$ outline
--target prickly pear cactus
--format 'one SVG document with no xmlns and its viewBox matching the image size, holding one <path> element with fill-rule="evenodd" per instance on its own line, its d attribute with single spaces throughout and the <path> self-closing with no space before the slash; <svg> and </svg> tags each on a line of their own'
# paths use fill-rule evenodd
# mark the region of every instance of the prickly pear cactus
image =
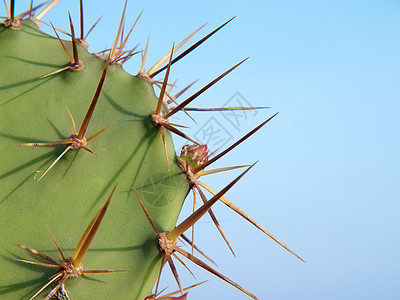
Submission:
<svg viewBox="0 0 400 300">
<path fill-rule="evenodd" d="M 160 131 L 151 122 L 149 108 L 156 110 L 157 100 L 151 85 L 143 79 L 127 74 L 119 65 L 109 65 L 106 78 L 87 130 L 87 138 L 109 125 L 106 130 L 87 142 L 87 147 L 97 155 L 81 149 L 71 149 L 41 178 L 46 169 L 65 151 L 66 145 L 46 146 L 20 146 L 15 144 L 58 141 L 69 138 L 74 132 L 69 110 L 74 119 L 78 130 L 79 123 L 83 120 L 96 91 L 106 61 L 86 52 L 81 46 L 77 44 L 79 58 L 84 64 L 82 71 L 68 70 L 42 78 L 40 77 L 69 65 L 68 58 L 56 38 L 44 34 L 32 20 L 23 20 L 19 31 L 0 26 L 1 103 L 0 116 L 1 189 L 0 194 L 0 221 L 2 250 L 1 269 L 3 273 L 0 286 L 10 286 L 0 298 L 15 299 L 32 294 L 48 282 L 54 271 L 50 269 L 12 260 L 28 256 L 14 247 L 13 243 L 19 243 L 46 253 L 58 259 L 57 250 L 46 226 L 53 232 L 61 249 L 65 249 L 66 255 L 71 255 L 89 221 L 107 198 L 114 185 L 118 185 L 108 212 L 85 260 L 85 269 L 99 269 L 128 270 L 122 273 L 92 275 L 94 280 L 71 280 L 67 283 L 70 299 L 139 299 L 151 294 L 151 289 L 158 275 L 160 260 L 151 229 L 145 219 L 134 192 L 136 187 L 160 228 L 173 229 L 183 201 L 188 193 L 189 183 L 177 164 L 169 131 L 165 131 L 170 173 L 167 168 Z M 71 43 L 64 42 L 72 54 Z"/>
<path fill-rule="evenodd" d="M 186 239 L 182 234 L 203 215 L 210 212 L 211 205 L 220 199 L 238 213 L 243 213 L 222 196 L 240 177 L 218 193 L 197 180 L 208 173 L 203 169 L 210 164 L 208 152 L 198 161 L 198 150 L 192 153 L 190 149 L 208 149 L 204 146 L 186 146 L 181 156 L 177 159 L 171 137 L 171 132 L 182 136 L 195 143 L 167 119 L 235 68 L 230 69 L 198 92 L 173 108 L 168 106 L 176 99 L 169 94 L 168 76 L 171 65 L 181 57 L 171 59 L 181 44 L 174 46 L 171 51 L 157 66 L 146 72 L 143 65 L 136 77 L 122 70 L 121 63 L 135 54 L 135 50 L 125 51 L 124 47 L 129 34 L 123 35 L 123 15 L 113 47 L 99 54 L 88 53 L 83 36 L 76 38 L 71 19 L 70 40 L 60 40 L 58 29 L 54 28 L 55 36 L 44 33 L 40 27 L 47 26 L 40 20 L 48 7 L 31 7 L 26 14 L 14 16 L 14 1 L 10 1 L 6 16 L 0 26 L 0 239 L 2 247 L 0 251 L 0 299 L 56 298 L 87 299 L 143 299 L 151 294 L 162 267 L 167 261 L 173 271 L 172 257 L 178 253 L 193 261 L 197 258 L 176 246 L 178 236 Z M 205 205 L 174 229 L 181 207 L 190 189 L 197 190 Z M 196 263 L 251 297 L 256 297 L 202 262 Z M 215 161 L 268 122 L 270 118 L 232 147 L 211 161 Z M 208 201 L 199 186 L 205 187 L 214 196 Z M 157 82 L 152 78 L 161 71 L 165 72 L 163 82 Z M 185 292 L 177 278 L 180 295 Z M 147 47 L 142 52 L 143 62 L 146 57 Z M 286 247 L 269 233 L 264 231 L 277 242 Z M 156 95 L 154 87 L 160 90 Z"/>
</svg>

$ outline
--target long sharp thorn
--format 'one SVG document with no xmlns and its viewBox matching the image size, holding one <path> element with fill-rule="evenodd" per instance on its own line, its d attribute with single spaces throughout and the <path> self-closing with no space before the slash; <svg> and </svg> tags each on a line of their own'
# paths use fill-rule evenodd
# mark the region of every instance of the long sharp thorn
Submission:
<svg viewBox="0 0 400 300">
<path fill-rule="evenodd" d="M 76 258 L 89 232 L 92 227 L 94 222 L 95 222 L 101 211 L 101 209 L 100 209 L 91 221 L 85 230 L 80 239 L 76 247 L 72 256 L 71 257 L 71 258 L 73 262 Z"/>
<path fill-rule="evenodd" d="M 11 0 L 10 3 L 10 15 L 11 25 L 14 21 L 15 5 L 15 0 Z"/>
<path fill-rule="evenodd" d="M 204 24 L 201 26 L 192 33 L 187 37 L 180 43 L 170 52 L 169 52 L 151 67 L 148 71 L 149 76 L 153 78 L 152 73 L 154 72 L 171 56 L 180 48 L 194 35 L 206 25 L 207 24 Z"/>
<path fill-rule="evenodd" d="M 116 56 L 117 58 L 119 55 L 120 51 L 122 51 L 122 43 L 124 39 L 124 33 L 125 27 L 125 23 L 124 23 L 122 28 L 120 38 L 119 45 L 120 45 L 117 53 Z"/>
<path fill-rule="evenodd" d="M 241 166 L 236 166 L 221 168 L 205 171 L 201 171 L 196 174 L 200 177 L 201 176 L 203 176 L 218 173 L 232 170 L 240 168 L 248 167 L 250 165 L 239 165 Z"/>
<path fill-rule="evenodd" d="M 36 262 L 22 259 L 16 259 L 14 260 L 19 261 L 21 262 L 35 265 L 44 267 L 49 268 L 56 269 L 60 269 L 60 266 L 58 265 L 43 263 Z"/>
<path fill-rule="evenodd" d="M 29 13 L 29 17 L 32 17 L 33 7 L 33 0 L 31 0 L 30 3 Z"/>
<path fill-rule="evenodd" d="M 167 255 L 166 257 L 171 270 L 178 285 L 181 293 L 182 295 L 184 294 L 180 281 L 177 271 L 171 257 Z"/>
<path fill-rule="evenodd" d="M 37 16 L 34 17 L 39 20 L 59 2 L 61 0 L 54 0 L 50 2 Z"/>
<path fill-rule="evenodd" d="M 179 97 L 191 87 L 198 81 L 198 79 L 194 81 L 187 86 L 176 94 L 174 97 L 176 100 Z"/>
<path fill-rule="evenodd" d="M 170 95 L 172 91 L 176 84 L 177 80 L 176 80 L 172 83 L 174 84 L 171 84 L 169 89 L 165 91 L 165 94 L 163 100 L 164 101 L 165 101 L 168 105 L 169 101 L 173 101 L 173 97 Z M 167 97 L 169 98 L 167 101 Z"/>
<path fill-rule="evenodd" d="M 144 53 L 142 55 L 142 61 L 140 71 L 139 73 L 144 73 L 145 71 L 144 67 L 147 54 L 148 47 L 149 43 L 149 35 L 148 37 L 145 48 Z"/>
<path fill-rule="evenodd" d="M 46 170 L 40 177 L 38 180 L 38 182 L 46 175 L 59 160 L 71 149 L 72 149 L 72 146 L 71 145 L 67 147 L 56 159 Z"/>
<path fill-rule="evenodd" d="M 193 273 L 181 259 L 173 253 L 171 255 L 180 263 L 182 264 L 193 277 L 196 278 L 194 274 Z"/>
<path fill-rule="evenodd" d="M 159 237 L 160 235 L 160 233 L 156 227 L 150 216 L 139 195 L 136 189 L 134 189 L 135 192 L 142 209 L 146 216 L 146 217 L 154 230 Z"/>
<path fill-rule="evenodd" d="M 165 117 L 168 118 L 183 108 L 188 104 L 199 96 L 205 91 L 224 77 L 231 72 L 241 64 L 249 58 L 246 58 L 219 76 L 201 89 L 197 92 L 181 103 L 167 114 Z"/>
<path fill-rule="evenodd" d="M 188 111 L 197 111 L 201 112 L 206 111 L 228 111 L 245 110 L 264 109 L 269 108 L 270 107 L 235 107 L 217 108 L 200 108 L 186 107 L 185 110 Z"/>
<path fill-rule="evenodd" d="M 77 46 L 74 29 L 71 17 L 69 12 L 68 11 L 69 20 L 70 24 L 71 36 L 73 51 L 73 60 L 72 64 L 75 65 L 79 65 L 79 59 L 78 55 Z"/>
<path fill-rule="evenodd" d="M 211 208 L 208 211 L 209 214 L 214 224 L 217 228 L 225 242 L 228 247 L 234 256 L 236 257 L 236 255 L 221 227 L 216 217 Z M 195 182 L 195 187 L 196 187 L 202 200 L 205 205 L 207 202 L 206 196 L 204 194 Z"/>
<path fill-rule="evenodd" d="M 121 39 L 120 48 L 117 57 L 120 55 L 128 40 L 130 35 L 132 32 L 137 23 L 141 16 L 143 12 L 143 10 L 142 10 L 132 26 L 125 38 L 125 39 L 122 40 L 122 36 L 124 35 L 121 35 Z"/>
<path fill-rule="evenodd" d="M 174 133 L 194 143 L 194 144 L 198 144 L 198 142 L 197 142 L 179 130 L 169 124 L 163 124 L 163 128 L 164 127 Z"/>
<path fill-rule="evenodd" d="M 84 146 L 81 146 L 79 147 L 86 151 L 96 156 L 97 156 L 97 154 L 88 148 Z"/>
<path fill-rule="evenodd" d="M 82 270 L 81 273 L 97 274 L 102 273 L 114 273 L 125 272 L 129 272 L 126 270 Z"/>
<path fill-rule="evenodd" d="M 73 127 L 73 134 L 76 134 L 76 126 L 75 121 L 69 109 L 68 108 L 67 106 L 66 108 L 68 113 L 71 119 Z"/>
<path fill-rule="evenodd" d="M 84 40 L 84 17 L 83 4 L 83 0 L 79 0 L 80 14 L 80 39 Z"/>
<path fill-rule="evenodd" d="M 276 113 L 265 121 L 252 130 L 247 134 L 239 140 L 222 152 L 214 157 L 210 159 L 199 167 L 193 169 L 192 171 L 194 174 L 197 173 L 205 168 L 220 158 L 224 155 L 229 152 L 238 145 L 240 144 L 252 135 L 266 124 L 279 113 Z"/>
<path fill-rule="evenodd" d="M 70 36 L 70 33 L 63 30 L 59 28 L 55 27 L 56 30 L 65 34 L 65 35 Z M 35 21 L 39 21 L 39 22 L 44 24 L 50 27 L 52 26 L 48 23 L 46 22 L 45 22 L 42 20 L 36 19 L 35 17 Z"/>
<path fill-rule="evenodd" d="M 59 41 L 61 45 L 64 50 L 64 51 L 70 60 L 72 64 L 73 63 L 73 59 L 69 52 L 64 45 L 57 32 L 56 29 L 52 23 L 53 22 L 50 22 L 51 26 L 57 37 L 57 38 Z M 45 75 L 45 77 L 49 76 L 50 75 Z"/>
<path fill-rule="evenodd" d="M 63 263 L 56 260 L 36 250 L 20 244 L 16 243 L 14 243 L 16 246 L 26 251 L 43 259 L 61 267 L 65 266 L 64 265 Z"/>
<path fill-rule="evenodd" d="M 168 84 L 168 83 L 166 84 L 171 86 L 170 87 L 167 91 L 167 88 L 164 93 L 163 101 L 168 103 L 168 101 L 171 101 L 172 97 L 170 94 L 171 90 L 175 87 L 176 81 L 172 84 Z M 161 85 L 156 81 L 153 82 L 157 85 L 158 88 L 159 86 L 160 90 L 162 89 L 162 85 Z M 169 99 L 170 100 L 166 100 L 167 96 Z"/>
<path fill-rule="evenodd" d="M 117 58 L 118 56 L 118 52 L 119 54 L 121 50 L 122 52 L 121 45 L 122 43 L 124 38 L 125 22 L 124 22 L 122 26 L 120 37 L 119 44 L 120 46 L 118 47 L 118 51 L 116 55 Z"/>
<path fill-rule="evenodd" d="M 40 79 L 44 79 L 46 78 L 62 72 L 66 70 L 71 69 L 71 66 L 69 65 L 65 67 L 52 72 L 47 74 L 40 77 L 38 78 Z"/>
<path fill-rule="evenodd" d="M 163 267 L 165 263 L 166 259 L 165 255 L 162 255 L 162 257 L 160 267 L 158 278 L 157 277 L 157 282 L 155 288 L 155 294 L 157 294 L 158 289 L 160 280 Z M 159 292 L 162 293 L 162 292 L 163 291 Z"/>
<path fill-rule="evenodd" d="M 63 261 L 64 262 L 65 262 L 65 258 L 62 251 L 61 250 L 61 249 L 58 244 L 53 233 L 51 231 L 49 227 L 47 226 L 49 232 L 57 249 Z"/>
<path fill-rule="evenodd" d="M 109 205 L 111 199 L 115 191 L 116 187 L 116 185 L 115 185 L 105 204 L 103 206 L 97 216 L 95 221 L 92 225 L 90 231 L 84 241 L 77 255 L 76 256 L 75 260 L 73 260 L 73 265 L 76 267 L 80 267 L 82 263 L 83 259 L 86 254 L 93 239 L 101 223 Z"/>
<path fill-rule="evenodd" d="M 172 63 L 173 64 L 181 59 L 191 52 L 199 46 L 204 42 L 210 37 L 218 31 L 235 18 L 236 17 L 234 17 L 229 20 L 207 35 L 197 42 L 190 47 L 175 58 Z M 151 75 L 152 78 L 158 74 L 163 71 L 168 67 L 164 66 L 165 67 L 161 68 L 153 73 Z"/>
<path fill-rule="evenodd" d="M 55 141 L 57 142 L 39 143 L 30 143 L 16 144 L 16 146 L 20 146 L 37 147 L 55 146 L 58 145 L 68 145 L 71 143 L 71 139 L 65 139 L 67 140 Z"/>
<path fill-rule="evenodd" d="M 207 203 L 203 205 L 187 218 L 180 224 L 167 234 L 167 239 L 172 240 L 176 239 L 189 228 L 201 218 L 209 209 L 212 205 L 216 203 L 221 196 L 222 196 L 240 180 L 255 164 L 253 164 L 235 179 L 224 188 L 216 195 L 210 199 Z"/>
<path fill-rule="evenodd" d="M 199 259 L 182 249 L 178 247 L 174 246 L 174 250 L 187 258 L 202 268 L 233 286 L 252 298 L 254 299 L 258 299 L 257 297 L 246 290 L 242 287 L 223 275 L 212 268 L 203 262 Z"/>
<path fill-rule="evenodd" d="M 103 132 L 107 129 L 112 125 L 115 123 L 113 121 L 112 123 L 100 130 L 88 138 L 87 137 L 87 141 L 89 141 L 97 136 Z"/>
<path fill-rule="evenodd" d="M 122 29 L 124 25 L 125 15 L 127 4 L 127 0 L 126 0 L 124 6 L 120 22 L 116 37 L 112 48 L 109 56 L 111 59 L 112 62 L 115 58 L 116 60 L 115 54 L 116 56 L 116 51 L 118 43 L 119 40 L 121 35 Z"/>
<path fill-rule="evenodd" d="M 85 41 L 91 32 L 95 27 L 101 19 L 103 17 L 99 17 L 94 24 L 93 24 L 84 37 L 84 39 Z"/>
<path fill-rule="evenodd" d="M 106 75 L 107 69 L 109 64 L 108 60 L 104 68 L 98 85 L 95 92 L 94 96 L 87 112 L 81 126 L 77 135 L 78 140 L 83 138 L 85 134 L 91 118 L 93 113 L 99 97 L 103 86 Z"/>
<path fill-rule="evenodd" d="M 195 234 L 195 224 L 193 224 L 192 229 L 192 238 L 191 245 L 192 255 L 194 252 L 194 246 Z M 192 188 L 193 194 L 193 209 L 192 213 L 194 213 L 196 209 L 196 192 L 194 188 Z M 186 166 L 189 167 L 188 159 L 187 157 Z M 185 236 L 182 234 L 181 236 L 185 239 Z"/>
<path fill-rule="evenodd" d="M 168 66 L 164 79 L 162 87 L 160 93 L 159 97 L 155 114 L 159 115 L 161 111 L 161 107 L 164 97 L 170 71 L 171 64 L 174 47 L 174 44 L 173 44 L 170 57 L 168 64 Z"/>
<path fill-rule="evenodd" d="M 224 197 L 222 196 L 220 199 L 222 202 L 246 220 L 252 224 L 264 233 L 281 246 L 302 261 L 305 262 L 303 259 L 288 247 L 273 235 L 256 222 L 235 205 Z M 210 187 L 204 184 L 205 183 L 198 182 L 198 184 L 205 188 L 208 191 L 212 194 L 215 195 L 216 193 L 217 192 Z"/>
<path fill-rule="evenodd" d="M 162 136 L 162 140 L 165 153 L 166 160 L 168 173 L 170 176 L 170 169 L 168 155 L 167 147 L 166 142 L 165 136 L 164 127 L 160 127 L 161 134 Z"/>
</svg>

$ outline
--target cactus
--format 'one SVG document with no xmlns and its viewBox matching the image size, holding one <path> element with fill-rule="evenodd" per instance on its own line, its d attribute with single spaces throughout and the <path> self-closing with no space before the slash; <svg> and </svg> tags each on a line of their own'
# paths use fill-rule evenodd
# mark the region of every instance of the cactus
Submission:
<svg viewBox="0 0 400 300">
<path fill-rule="evenodd" d="M 142 65 L 137 75 L 131 75 L 122 69 L 122 63 L 139 53 L 124 48 L 135 25 L 124 35 L 125 5 L 113 45 L 110 49 L 94 54 L 88 52 L 82 25 L 82 1 L 80 1 L 81 21 L 80 36 L 75 36 L 75 29 L 70 15 L 69 40 L 62 40 L 59 35 L 60 31 L 51 24 L 45 24 L 41 19 L 57 1 L 52 1 L 47 5 L 30 6 L 26 12 L 16 16 L 12 0 L 0 25 L 0 237 L 2 245 L 0 260 L 0 295 L 2 299 L 64 298 L 79 299 L 169 299 L 178 294 L 177 299 L 186 299 L 186 289 L 182 286 L 172 260 L 179 253 L 256 300 L 253 294 L 224 276 L 193 255 L 193 250 L 199 250 L 184 233 L 208 212 L 224 237 L 210 206 L 220 200 L 249 221 L 293 254 L 297 255 L 225 198 L 224 193 L 234 185 L 249 169 L 218 193 L 198 180 L 200 176 L 244 166 L 205 171 L 206 167 L 230 151 L 270 121 L 271 117 L 233 145 L 211 159 L 205 145 L 199 145 L 170 120 L 173 115 L 199 109 L 186 106 L 201 94 L 240 65 L 242 61 L 181 102 L 175 101 L 186 89 L 172 97 L 169 79 L 171 66 L 196 48 L 226 24 L 222 25 L 178 55 L 178 51 L 196 31 L 181 43 L 173 46 L 170 52 L 146 72 L 147 45 L 141 53 Z M 204 204 L 177 227 L 176 222 L 185 198 L 191 189 L 199 194 Z M 159 295 L 158 282 L 160 271 L 167 261 L 177 281 L 178 291 L 164 296 Z M 177 134 L 194 145 L 185 146 L 181 155 L 176 157 L 171 134 Z M 177 246 L 179 236 L 191 244 L 192 254 Z M 51 26 L 54 36 L 43 33 L 40 26 Z M 208 201 L 200 186 L 214 195 Z M 154 79 L 160 72 L 165 72 L 161 83 Z M 230 109 L 257 109 L 251 107 Z"/>
</svg>

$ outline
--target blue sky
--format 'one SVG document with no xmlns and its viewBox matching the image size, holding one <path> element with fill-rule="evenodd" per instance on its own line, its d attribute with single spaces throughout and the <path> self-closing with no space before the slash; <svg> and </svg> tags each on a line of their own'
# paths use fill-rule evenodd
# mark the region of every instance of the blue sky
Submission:
<svg viewBox="0 0 400 300">
<path fill-rule="evenodd" d="M 128 2 L 127 24 L 132 24 L 143 8 L 143 15 L 134 31 L 130 47 L 139 42 L 142 48 L 150 33 L 149 66 L 170 49 L 173 42 L 178 42 L 201 25 L 208 22 L 199 37 L 236 15 L 231 23 L 197 51 L 177 64 L 171 73 L 171 78 L 178 78 L 180 88 L 199 78 L 194 91 L 249 55 L 248 60 L 219 84 L 197 99 L 195 104 L 202 107 L 223 105 L 238 93 L 254 106 L 268 106 L 272 108 L 243 116 L 236 128 L 220 113 L 193 113 L 199 125 L 182 115 L 176 120 L 193 127 L 185 132 L 193 135 L 214 116 L 235 140 L 277 111 L 279 115 L 258 133 L 219 162 L 218 166 L 258 163 L 242 181 L 230 191 L 227 197 L 304 258 L 305 265 L 222 205 L 216 206 L 215 211 L 237 255 L 232 257 L 206 217 L 198 224 L 196 241 L 219 265 L 218 270 L 263 299 L 364 299 L 396 299 L 400 293 L 399 226 L 400 201 L 399 182 L 400 40 L 400 1 L 292 1 L 205 1 L 193 3 L 181 1 Z M 89 38 L 89 50 L 95 52 L 110 46 L 117 28 L 124 1 L 115 0 L 110 8 L 110 1 L 86 1 L 86 23 L 90 24 L 103 14 L 102 21 Z M 245 295 L 219 280 L 193 267 L 197 280 L 181 269 L 184 284 L 188 285 L 207 279 L 211 281 L 190 293 L 189 299 L 246 299 Z M 51 20 L 57 27 L 68 28 L 65 10 L 69 10 L 78 23 L 78 9 L 69 1 L 62 1 L 44 20 Z M 217 190 L 239 173 L 232 170 L 231 174 L 210 176 L 204 181 Z M 137 56 L 124 66 L 131 73 L 137 73 L 140 60 Z M 176 284 L 167 268 L 161 285 L 175 288 Z M 177 148 L 183 145 L 184 141 L 176 139 Z"/>
</svg>

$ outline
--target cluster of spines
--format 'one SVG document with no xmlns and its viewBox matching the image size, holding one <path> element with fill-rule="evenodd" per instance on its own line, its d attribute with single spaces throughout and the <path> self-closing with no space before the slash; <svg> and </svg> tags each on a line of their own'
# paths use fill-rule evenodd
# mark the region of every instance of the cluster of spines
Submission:
<svg viewBox="0 0 400 300">
<path fill-rule="evenodd" d="M 177 240 L 180 236 L 192 245 L 192 249 L 197 248 L 192 241 L 183 235 L 186 230 L 193 226 L 204 214 L 209 213 L 218 229 L 233 253 L 233 251 L 220 227 L 216 218 L 210 207 L 220 200 L 301 260 L 301 258 L 223 196 L 253 165 L 218 193 L 208 186 L 198 180 L 200 176 L 226 171 L 246 166 L 237 166 L 205 171 L 205 168 L 229 152 L 256 132 L 273 118 L 276 114 L 269 118 L 227 149 L 210 159 L 207 152 L 200 163 L 195 161 L 195 166 L 191 165 L 187 153 L 178 158 L 178 162 L 189 179 L 194 195 L 198 192 L 204 204 L 196 210 L 194 205 L 193 212 L 187 219 L 170 232 L 159 232 L 151 218 L 138 194 L 137 198 L 146 216 L 157 235 L 162 258 L 160 273 L 164 263 L 168 262 L 175 277 L 182 295 L 179 299 L 186 298 L 173 262 L 172 257 L 183 263 L 175 254 L 176 251 L 203 268 L 237 288 L 252 298 L 257 299 L 257 297 L 215 270 L 191 254 L 176 246 Z M 206 111 L 259 109 L 264 107 L 203 108 L 186 107 L 204 92 L 235 69 L 248 58 L 241 61 L 180 103 L 175 100 L 192 85 L 184 89 L 172 97 L 171 90 L 174 85 L 168 82 L 171 66 L 198 47 L 233 19 L 232 18 L 188 48 L 179 55 L 173 58 L 176 51 L 186 43 L 188 39 L 200 30 L 204 25 L 191 34 L 157 62 L 146 72 L 145 68 L 148 46 L 148 40 L 142 56 L 142 63 L 138 76 L 159 87 L 160 89 L 156 110 L 151 112 L 150 117 L 156 127 L 160 129 L 168 173 L 170 172 L 164 129 L 168 130 L 190 141 L 196 146 L 200 145 L 176 127 L 185 127 L 177 124 L 170 123 L 169 118 L 179 111 L 183 111 L 191 117 L 186 111 Z M 94 154 L 92 150 L 86 147 L 87 142 L 97 136 L 106 129 L 109 125 L 86 139 L 85 134 L 101 92 L 109 64 L 123 63 L 134 55 L 136 47 L 128 51 L 123 50 L 134 27 L 140 16 L 136 20 L 126 36 L 123 35 L 126 6 L 126 1 L 115 41 L 111 48 L 99 53 L 99 57 L 105 57 L 106 62 L 94 95 L 87 112 L 77 133 L 75 123 L 72 113 L 67 109 L 73 125 L 73 134 L 65 140 L 47 143 L 27 143 L 19 145 L 26 146 L 46 146 L 63 145 L 67 146 L 60 156 L 51 164 L 38 180 L 42 179 L 69 150 L 83 149 Z M 78 276 L 82 273 L 93 273 L 118 272 L 109 270 L 91 271 L 83 270 L 81 266 L 83 258 L 106 211 L 115 188 L 105 204 L 89 225 L 82 237 L 73 255 L 70 259 L 65 258 L 53 235 L 51 234 L 62 259 L 61 263 L 31 248 L 17 244 L 21 248 L 54 264 L 53 265 L 21 260 L 28 263 L 59 269 L 58 273 L 38 292 L 31 299 L 35 297 L 54 281 L 58 281 L 57 286 L 50 292 L 46 298 L 54 297 L 59 298 L 68 296 L 63 284 L 68 278 Z M 84 68 L 84 63 L 78 58 L 77 43 L 86 46 L 83 24 L 83 4 L 80 0 L 80 37 L 76 38 L 70 15 L 70 34 L 73 52 L 71 56 L 59 37 L 56 28 L 50 24 L 69 59 L 67 66 L 42 76 L 44 78 L 68 70 L 77 71 Z M 31 17 L 42 22 L 41 18 L 60 0 L 53 0 L 34 17 L 34 12 L 44 4 L 33 7 L 32 2 L 28 11 L 18 16 L 14 16 L 14 1 L 10 0 L 10 10 L 6 5 L 7 16 L 2 23 L 6 26 L 17 30 L 21 27 L 20 19 L 26 16 Z M 158 297 L 157 291 L 160 275 L 156 287 L 156 293 L 145 299 L 169 299 L 172 294 Z M 154 76 L 166 70 L 164 78 L 161 82 L 154 80 Z M 207 199 L 200 187 L 202 187 L 213 195 L 211 199 Z M 163 105 L 168 109 L 165 115 L 161 110 Z M 173 102 L 177 106 L 170 106 Z M 171 88 L 167 91 L 168 84 Z M 90 32 L 97 23 L 89 31 Z"/>
</svg>

